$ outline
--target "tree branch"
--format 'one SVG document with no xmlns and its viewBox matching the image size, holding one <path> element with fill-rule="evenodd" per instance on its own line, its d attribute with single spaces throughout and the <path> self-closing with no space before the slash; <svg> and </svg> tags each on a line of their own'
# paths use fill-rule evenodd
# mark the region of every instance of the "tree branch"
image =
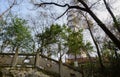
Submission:
<svg viewBox="0 0 120 77">
<path fill-rule="evenodd" d="M 118 31 L 120 32 L 120 27 L 115 16 L 110 8 L 107 3 L 106 0 L 103 0 L 106 7 L 106 8 L 111 16 L 113 20 L 116 25 Z"/>
<path fill-rule="evenodd" d="M 67 10 L 66 8 L 66 10 L 63 14 L 56 18 L 56 20 L 63 16 L 66 12 L 67 13 L 68 10 L 70 9 L 74 9 L 74 8 L 84 11 L 88 11 L 86 9 L 78 6 L 69 6 Z"/>
<path fill-rule="evenodd" d="M 60 18 L 64 15 L 66 14 L 69 9 L 66 9 L 66 11 L 58 17 L 57 16 L 56 20 Z"/>
<path fill-rule="evenodd" d="M 120 41 L 115 37 L 113 33 L 110 32 L 110 31 L 102 21 L 92 12 L 94 11 L 91 11 L 87 4 L 82 0 L 78 0 L 84 7 L 85 8 L 78 6 L 71 6 L 68 4 L 62 5 L 52 2 L 51 2 L 47 3 L 49 2 L 37 4 L 34 5 L 40 6 L 39 7 L 43 5 L 49 5 L 47 4 L 52 5 L 50 4 L 62 7 L 66 7 L 67 5 L 68 9 L 74 9 L 72 8 L 77 9 L 84 11 L 85 11 L 91 15 L 91 16 L 103 30 L 110 38 L 116 45 L 120 50 Z M 62 17 L 65 13 L 66 13 L 67 12 L 63 13 Z"/>
<path fill-rule="evenodd" d="M 82 14 L 84 17 L 86 21 L 88 28 L 89 31 L 93 41 L 96 47 L 98 56 L 99 56 L 99 62 L 101 66 L 101 67 L 105 67 L 104 66 L 102 62 L 102 57 L 101 56 L 99 47 L 95 39 L 91 29 L 89 21 L 86 15 Z"/>
<path fill-rule="evenodd" d="M 55 5 L 61 7 L 68 7 L 68 9 L 74 9 L 72 8 L 78 9 L 84 11 L 86 11 L 86 9 L 82 7 L 78 6 L 70 6 L 69 4 L 65 4 L 63 5 L 52 2 L 46 2 L 38 4 L 33 4 L 40 7 L 44 5 Z"/>
<path fill-rule="evenodd" d="M 79 6 L 71 6 L 68 4 L 61 5 L 53 2 L 46 2 L 38 4 L 33 4 L 40 7 L 44 5 L 55 5 L 61 7 L 68 7 L 63 14 L 61 14 L 58 18 L 57 16 L 56 20 L 60 18 L 64 15 L 66 14 L 69 9 L 74 9 L 72 8 L 78 9 L 84 11 L 88 11 L 86 9 Z"/>
<path fill-rule="evenodd" d="M 14 1 L 9 8 L 4 11 L 0 16 L 0 18 L 7 12 L 14 6 L 15 2 L 15 0 Z"/>
<path fill-rule="evenodd" d="M 91 11 L 87 4 L 82 0 L 78 0 L 86 9 L 87 11 L 90 15 L 96 22 L 102 29 L 109 37 L 120 50 L 120 41 L 116 38 L 114 34 L 112 33 L 111 32 L 101 20 L 92 12 L 94 11 Z"/>
<path fill-rule="evenodd" d="M 66 4 L 62 5 L 52 2 L 46 2 L 38 4 L 33 4 L 40 7 L 44 5 L 55 5 L 61 7 L 67 7 L 65 6 L 69 7 L 69 4 Z"/>
<path fill-rule="evenodd" d="M 89 8 L 91 8 L 95 5 L 100 1 L 102 0 L 99 0 L 97 1 L 90 6 Z"/>
</svg>

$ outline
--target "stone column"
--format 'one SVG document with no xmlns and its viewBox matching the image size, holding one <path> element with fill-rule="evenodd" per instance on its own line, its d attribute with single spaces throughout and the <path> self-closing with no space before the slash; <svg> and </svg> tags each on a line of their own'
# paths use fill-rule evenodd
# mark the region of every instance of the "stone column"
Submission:
<svg viewBox="0 0 120 77">
<path fill-rule="evenodd" d="M 36 55 L 35 66 L 39 67 L 37 66 L 39 66 L 40 56 L 39 57 L 39 53 L 38 51 Z"/>
</svg>

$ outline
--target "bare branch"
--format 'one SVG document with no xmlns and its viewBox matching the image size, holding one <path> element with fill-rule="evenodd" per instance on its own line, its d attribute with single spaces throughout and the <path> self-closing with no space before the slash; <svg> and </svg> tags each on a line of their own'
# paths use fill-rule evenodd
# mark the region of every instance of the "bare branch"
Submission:
<svg viewBox="0 0 120 77">
<path fill-rule="evenodd" d="M 38 4 L 33 4 L 39 6 L 40 7 L 44 5 L 55 5 L 61 7 L 66 7 L 67 6 L 68 7 L 65 12 L 58 17 L 57 16 L 56 20 L 60 18 L 64 15 L 66 14 L 69 9 L 74 9 L 72 8 L 78 9 L 84 11 L 86 11 L 86 9 L 79 6 L 71 6 L 68 4 L 61 5 L 53 2 L 46 2 Z"/>
<path fill-rule="evenodd" d="M 7 12 L 14 6 L 15 2 L 15 0 L 14 1 L 9 8 L 4 11 L 0 16 L 0 18 Z"/>
<path fill-rule="evenodd" d="M 120 49 L 120 41 L 116 38 L 114 34 L 112 33 L 111 32 L 101 20 L 92 12 L 94 11 L 91 11 L 91 10 L 86 3 L 82 0 L 78 0 L 86 9 L 87 11 L 91 16 L 97 23 L 103 30 L 110 38 L 119 49 Z"/>
<path fill-rule="evenodd" d="M 62 5 L 52 2 L 46 2 L 38 4 L 33 4 L 40 7 L 44 5 L 54 5 L 62 7 L 64 7 L 68 6 L 69 8 L 69 4 Z"/>
<path fill-rule="evenodd" d="M 60 18 L 65 14 L 66 14 L 69 9 L 67 9 L 63 14 L 56 18 L 56 20 Z"/>
<path fill-rule="evenodd" d="M 74 9 L 73 8 L 81 10 L 86 11 L 86 9 L 78 6 L 69 6 L 67 10 L 66 8 L 66 10 L 63 14 L 56 18 L 56 20 L 60 18 L 66 13 L 68 13 L 66 12 L 70 9 Z"/>
<path fill-rule="evenodd" d="M 116 25 L 118 31 L 120 32 L 120 27 L 115 16 L 112 11 L 108 5 L 109 4 L 105 1 L 107 0 L 103 0 L 107 10 L 111 16 L 113 20 Z"/>
<path fill-rule="evenodd" d="M 82 7 L 78 6 L 70 6 L 69 4 L 65 4 L 63 5 L 52 2 L 46 2 L 38 4 L 33 4 L 40 7 L 44 5 L 55 5 L 61 7 L 68 7 L 68 11 L 70 9 L 74 9 L 72 8 L 77 9 L 84 11 L 86 11 L 86 9 Z"/>
<path fill-rule="evenodd" d="M 91 8 L 95 5 L 100 1 L 102 0 L 99 0 L 97 1 L 90 6 L 89 8 Z"/>
<path fill-rule="evenodd" d="M 71 6 L 68 4 L 62 5 L 52 2 L 46 3 L 34 4 L 36 5 L 40 7 L 40 6 L 45 5 L 49 5 L 47 4 L 52 5 L 50 4 L 62 7 L 66 7 L 67 5 L 68 9 L 78 9 L 84 11 L 85 11 L 91 15 L 91 16 L 103 30 L 110 38 L 116 45 L 120 50 L 120 41 L 115 37 L 113 33 L 111 33 L 111 32 L 106 26 L 94 13 L 83 0 L 78 0 L 84 7 L 85 8 L 78 6 Z M 64 15 L 66 12 L 63 13 L 63 14 Z"/>
</svg>

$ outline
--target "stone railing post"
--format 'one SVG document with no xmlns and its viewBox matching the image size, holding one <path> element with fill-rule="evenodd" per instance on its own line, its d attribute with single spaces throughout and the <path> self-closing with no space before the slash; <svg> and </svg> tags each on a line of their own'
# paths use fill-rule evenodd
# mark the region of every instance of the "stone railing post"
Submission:
<svg viewBox="0 0 120 77">
<path fill-rule="evenodd" d="M 37 52 L 35 58 L 35 66 L 39 67 L 37 66 L 39 66 L 40 57 L 39 52 Z"/>
</svg>

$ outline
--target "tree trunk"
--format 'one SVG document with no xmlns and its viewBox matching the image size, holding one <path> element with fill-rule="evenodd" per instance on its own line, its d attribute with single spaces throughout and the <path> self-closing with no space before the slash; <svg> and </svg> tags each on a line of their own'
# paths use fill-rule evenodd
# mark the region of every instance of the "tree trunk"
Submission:
<svg viewBox="0 0 120 77">
<path fill-rule="evenodd" d="M 108 5 L 106 1 L 107 0 L 103 0 L 106 7 L 106 8 L 110 14 L 113 20 L 115 25 L 117 28 L 118 32 L 120 32 L 120 26 L 117 21 L 117 20 L 112 11 Z M 115 54 L 118 59 L 118 54 L 116 50 L 115 53 Z"/>
<path fill-rule="evenodd" d="M 75 56 L 74 67 L 78 67 L 77 55 L 77 53 L 75 53 Z"/>
<path fill-rule="evenodd" d="M 59 63 L 59 76 L 62 77 L 62 61 L 60 56 Z"/>
<path fill-rule="evenodd" d="M 16 66 L 18 59 L 18 53 L 19 47 L 16 47 L 15 54 L 13 58 L 12 66 L 14 66 L 12 67 Z"/>
<path fill-rule="evenodd" d="M 61 44 L 59 42 L 58 47 L 58 52 L 60 53 L 59 64 L 59 77 L 63 77 L 62 74 L 63 76 L 62 71 L 62 59 L 61 48 Z"/>
<path fill-rule="evenodd" d="M 99 62 L 102 69 L 104 66 L 102 62 L 102 58 L 100 52 L 98 45 L 96 42 L 91 30 L 90 27 L 88 20 L 86 18 L 86 20 L 88 24 L 88 29 L 92 38 L 93 41 L 96 47 L 99 60 Z"/>
<path fill-rule="evenodd" d="M 87 11 L 91 16 L 97 23 L 103 30 L 110 38 L 119 49 L 120 49 L 120 42 L 108 29 L 105 25 L 106 24 L 103 24 L 100 20 L 90 9 L 86 3 L 82 0 L 78 0 L 86 9 Z"/>
</svg>

